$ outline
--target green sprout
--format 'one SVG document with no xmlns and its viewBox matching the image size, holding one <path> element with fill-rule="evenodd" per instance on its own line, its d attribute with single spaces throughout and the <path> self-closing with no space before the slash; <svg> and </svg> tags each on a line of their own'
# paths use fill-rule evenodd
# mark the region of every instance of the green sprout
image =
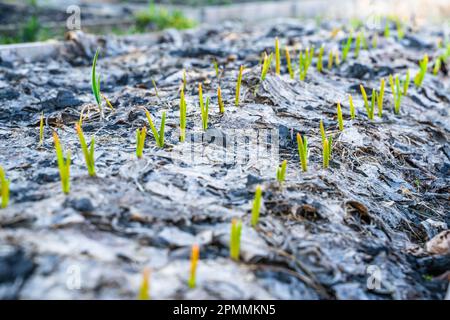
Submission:
<svg viewBox="0 0 450 320">
<path fill-rule="evenodd" d="M 10 180 L 7 180 L 6 177 L 4 169 L 0 166 L 0 186 L 1 204 L 1 208 L 6 208 L 9 202 L 9 198 L 10 190 L 9 188 L 10 184 Z"/>
<path fill-rule="evenodd" d="M 199 103 L 201 111 L 202 127 L 204 131 L 206 131 L 208 127 L 209 109 L 209 104 L 210 100 L 208 96 L 206 100 L 206 105 L 203 99 L 202 83 L 199 83 L 199 88 L 198 86 L 199 92 Z"/>
<path fill-rule="evenodd" d="M 147 131 L 146 127 L 144 126 L 141 130 L 139 129 L 136 130 L 136 155 L 138 159 L 142 158 L 143 154 L 143 151 L 146 137 Z"/>
<path fill-rule="evenodd" d="M 389 23 L 390 22 L 386 19 L 384 30 L 384 37 L 387 38 L 390 36 Z"/>
<path fill-rule="evenodd" d="M 333 53 L 334 52 L 330 51 L 328 57 L 328 64 L 327 66 L 329 70 L 331 70 L 333 66 Z"/>
<path fill-rule="evenodd" d="M 162 115 L 159 133 L 157 130 L 151 118 L 151 116 L 149 112 L 145 109 L 146 116 L 148 121 L 154 137 L 158 147 L 163 149 L 164 145 L 164 132 L 165 128 L 166 112 L 163 112 Z"/>
<path fill-rule="evenodd" d="M 152 84 L 154 88 L 156 97 L 159 99 L 161 99 L 159 95 L 159 94 L 158 90 L 157 85 L 154 79 L 152 79 Z"/>
<path fill-rule="evenodd" d="M 214 66 L 215 72 L 217 78 L 219 78 L 219 73 L 220 75 L 219 71 L 219 67 L 218 63 L 216 59 L 215 58 L 213 62 Z"/>
<path fill-rule="evenodd" d="M 377 48 L 377 41 L 378 37 L 377 34 L 374 34 L 372 38 L 372 48 L 375 49 Z"/>
<path fill-rule="evenodd" d="M 426 53 L 423 58 L 419 63 L 419 70 L 416 75 L 414 79 L 414 82 L 417 87 L 419 87 L 421 86 L 425 76 L 427 70 L 428 62 L 428 56 Z"/>
<path fill-rule="evenodd" d="M 258 185 L 256 188 L 251 215 L 251 223 L 252 227 L 255 227 L 257 224 L 259 220 L 260 213 L 261 201 L 262 191 L 261 186 Z"/>
<path fill-rule="evenodd" d="M 320 129 L 322 141 L 323 151 L 322 149 L 323 164 L 323 168 L 328 168 L 330 159 L 332 154 L 332 137 L 331 135 L 327 138 L 322 119 L 321 121 L 320 119 Z"/>
<path fill-rule="evenodd" d="M 354 118 L 355 120 L 355 109 L 352 96 L 353 95 L 349 94 L 349 101 L 350 113 L 352 121 Z"/>
<path fill-rule="evenodd" d="M 221 91 L 220 85 L 217 90 L 218 101 L 219 111 L 222 115 L 225 111 L 224 102 L 223 103 Z"/>
<path fill-rule="evenodd" d="M 353 40 L 351 32 L 347 40 L 347 41 L 342 50 L 342 61 L 346 61 L 347 57 L 348 54 L 351 47 L 352 42 Z M 338 64 L 337 62 L 336 64 Z"/>
<path fill-rule="evenodd" d="M 101 93 L 101 96 L 105 101 L 108 108 L 113 111 L 115 110 L 110 101 L 106 96 Z"/>
<path fill-rule="evenodd" d="M 40 119 L 39 136 L 39 146 L 42 146 L 44 142 L 44 114 L 42 111 Z"/>
<path fill-rule="evenodd" d="M 245 67 L 241 65 L 240 68 L 237 80 L 236 87 L 235 105 L 236 106 L 238 106 L 239 105 L 240 93 L 241 84 L 242 80 L 242 76 L 244 68 Z"/>
<path fill-rule="evenodd" d="M 436 59 L 433 70 L 433 74 L 435 77 L 438 73 L 441 67 L 442 59 L 442 57 L 440 56 Z"/>
<path fill-rule="evenodd" d="M 342 131 L 344 130 L 343 119 L 341 107 L 340 102 L 338 102 L 337 105 L 337 110 L 338 126 L 340 131 Z"/>
<path fill-rule="evenodd" d="M 362 38 L 363 37 L 360 31 L 355 39 L 355 58 L 358 58 L 360 50 Z"/>
<path fill-rule="evenodd" d="M 278 167 L 276 173 L 276 177 L 278 182 L 281 183 L 285 181 L 286 171 L 287 164 L 287 160 L 283 160 L 280 167 Z"/>
<path fill-rule="evenodd" d="M 308 168 L 308 142 L 306 136 L 302 138 L 300 134 L 298 132 L 296 137 L 297 139 L 298 148 L 298 152 L 302 169 L 303 172 L 306 172 Z"/>
<path fill-rule="evenodd" d="M 101 104 L 100 83 L 100 76 L 96 77 L 96 65 L 99 53 L 99 49 L 97 49 L 93 60 L 92 67 L 92 75 L 91 73 L 92 78 L 91 81 L 92 91 L 94 95 L 97 104 L 99 108 L 101 117 L 103 118 L 103 110 Z"/>
<path fill-rule="evenodd" d="M 280 75 L 281 60 L 280 55 L 279 41 L 278 37 L 276 37 L 275 42 L 275 51 L 276 69 L 276 74 L 279 75 Z"/>
<path fill-rule="evenodd" d="M 403 39 L 405 34 L 403 28 L 402 24 L 400 20 L 401 19 L 396 19 L 395 24 L 396 22 L 397 34 L 399 40 Z"/>
<path fill-rule="evenodd" d="M 324 46 L 322 45 L 319 50 L 319 53 L 317 63 L 317 70 L 318 72 L 322 72 L 323 68 L 323 60 Z"/>
<path fill-rule="evenodd" d="M 307 75 L 308 69 L 311 64 L 312 60 L 312 56 L 311 53 L 313 53 L 313 49 L 306 48 L 304 52 L 300 51 L 299 58 L 299 76 L 301 81 L 304 81 Z"/>
<path fill-rule="evenodd" d="M 402 92 L 400 85 L 400 81 L 398 75 L 396 75 L 395 79 L 395 83 L 392 75 L 389 76 L 389 81 L 394 101 L 394 113 L 399 115 L 400 111 L 400 105 L 404 90 Z"/>
<path fill-rule="evenodd" d="M 406 96 L 408 91 L 410 80 L 410 70 L 408 69 L 406 74 L 405 81 L 403 83 L 403 95 Z"/>
<path fill-rule="evenodd" d="M 150 270 L 149 268 L 145 268 L 143 272 L 141 285 L 140 288 L 138 298 L 140 300 L 150 300 L 150 296 L 149 292 L 150 286 Z"/>
<path fill-rule="evenodd" d="M 264 57 L 263 62 L 260 79 L 260 82 L 264 81 L 268 72 L 270 68 L 271 63 L 273 58 L 273 53 L 272 53 L 268 56 L 267 57 L 267 53 L 264 52 Z"/>
<path fill-rule="evenodd" d="M 187 107 L 183 86 L 180 91 L 180 102 L 179 106 L 180 110 L 180 142 L 184 142 L 185 141 L 186 131 L 186 113 Z"/>
<path fill-rule="evenodd" d="M 340 64 L 339 52 L 340 51 L 336 50 L 335 55 L 335 60 L 336 66 L 339 66 Z"/>
<path fill-rule="evenodd" d="M 62 188 L 63 193 L 68 194 L 70 190 L 70 166 L 71 162 L 70 151 L 67 152 L 65 161 L 64 158 L 63 152 L 59 138 L 55 130 L 53 133 L 53 137 L 57 160 L 60 176 Z"/>
<path fill-rule="evenodd" d="M 375 89 L 372 90 L 372 97 L 371 104 L 369 107 L 368 98 L 366 92 L 363 86 L 361 85 L 360 84 L 360 89 L 364 100 L 364 104 L 366 109 L 367 115 L 370 120 L 373 120 L 374 116 L 374 109 L 375 105 L 376 93 Z"/>
<path fill-rule="evenodd" d="M 233 219 L 232 222 L 231 226 L 230 243 L 230 258 L 236 261 L 239 261 L 240 251 L 240 245 L 242 226 L 242 222 L 241 220 Z"/>
<path fill-rule="evenodd" d="M 383 103 L 385 87 L 385 80 L 383 77 L 380 81 L 380 91 L 377 97 L 378 117 L 379 116 L 381 119 L 382 115 L 383 107 Z"/>
<path fill-rule="evenodd" d="M 84 134 L 81 127 L 78 122 L 77 124 L 76 122 L 75 126 L 80 142 L 88 171 L 88 172 L 91 177 L 96 175 L 95 168 L 94 147 L 94 145 L 95 141 L 93 136 L 91 139 L 90 148 L 88 149 L 84 135 Z"/>
<path fill-rule="evenodd" d="M 199 257 L 199 246 L 196 244 L 192 246 L 191 257 L 190 273 L 190 277 L 188 281 L 188 286 L 191 288 L 195 288 L 196 284 L 196 271 L 198 263 Z"/>
<path fill-rule="evenodd" d="M 294 71 L 292 67 L 291 60 L 288 48 L 286 46 L 285 51 L 287 66 L 287 68 L 291 79 L 294 79 Z"/>
</svg>

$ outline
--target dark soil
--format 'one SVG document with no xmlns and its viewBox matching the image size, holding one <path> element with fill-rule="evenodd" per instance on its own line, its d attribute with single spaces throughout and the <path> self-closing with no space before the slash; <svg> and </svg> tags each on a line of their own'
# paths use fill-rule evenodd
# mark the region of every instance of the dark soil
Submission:
<svg viewBox="0 0 450 320">
<path fill-rule="evenodd" d="M 412 79 L 425 52 L 433 62 L 440 50 L 436 47 L 442 31 L 431 27 L 407 32 L 405 39 L 384 38 L 380 28 L 377 49 L 362 50 L 357 60 L 352 50 L 345 62 L 329 71 L 326 67 L 328 51 L 346 40 L 343 33 L 332 39 L 331 29 L 341 24 L 333 21 L 318 27 L 312 23 L 289 22 L 247 29 L 233 24 L 183 32 L 169 31 L 151 46 L 142 46 L 139 40 L 98 39 L 81 34 L 65 44 L 58 56 L 43 62 L 25 62 L 6 57 L 0 64 L 0 161 L 12 183 L 10 207 L 0 210 L 0 298 L 83 298 L 136 298 L 144 267 L 151 267 L 151 296 L 155 299 L 443 299 L 448 283 L 439 276 L 449 270 L 448 255 L 432 255 L 423 246 L 438 233 L 449 228 L 450 135 L 448 66 L 444 64 L 437 76 L 428 73 L 420 89 L 411 81 L 407 97 L 403 97 L 400 116 L 393 113 L 393 98 L 387 79 L 390 73 L 403 76 L 409 67 Z M 289 49 L 296 65 L 298 48 L 325 43 L 324 73 L 316 72 L 316 57 L 304 81 L 290 79 L 283 60 L 281 77 L 271 71 L 254 95 L 260 72 L 259 62 L 262 51 L 272 51 L 276 35 Z M 149 129 L 142 160 L 135 157 L 135 131 L 147 124 L 143 107 L 149 110 L 158 127 L 163 109 L 167 111 L 166 147 L 159 149 Z M 95 135 L 97 178 L 89 178 L 74 126 L 84 108 L 90 109 L 82 127 L 88 139 Z M 62 194 L 51 131 L 57 130 L 65 150 L 72 150 L 71 193 Z M 387 80 L 383 116 L 370 121 L 366 116 L 358 85 L 363 84 L 368 92 L 379 86 L 381 76 Z M 92 59 L 97 46 L 102 46 L 97 72 L 101 77 L 102 91 L 111 101 L 116 111 L 106 110 L 106 119 L 99 119 L 90 85 Z M 183 71 L 187 69 L 188 139 L 185 143 L 178 142 L 179 92 Z M 233 217 L 243 218 L 241 263 L 228 258 L 229 223 Z M 256 153 L 255 145 L 243 142 L 268 131 L 277 133 L 279 145 L 276 159 Z M 197 88 L 199 82 L 211 98 L 209 132 L 202 134 Z M 322 169 L 320 119 L 333 139 L 333 155 L 329 170 Z M 196 289 L 188 289 L 190 247 L 195 243 L 202 245 Z M 295 139 L 296 132 L 307 135 L 310 147 L 309 172 L 301 172 Z M 262 185 L 264 205 L 257 228 L 250 228 L 251 202 L 256 185 Z M 245 67 L 239 108 L 233 104 L 237 71 L 242 63 Z M 275 169 L 283 159 L 288 159 L 287 179 L 281 187 L 275 180 Z M 335 102 L 342 102 L 345 131 L 338 132 Z M 218 113 L 216 89 L 220 81 L 226 109 L 224 116 Z M 39 147 L 39 117 L 44 111 L 46 122 L 44 146 Z M 357 110 L 356 120 L 350 120 L 347 95 L 352 93 Z M 216 58 L 224 72 L 218 81 L 212 65 Z M 220 136 L 236 148 L 225 148 L 210 137 Z M 70 284 L 79 270 L 81 277 L 78 291 Z M 374 270 L 381 275 L 381 283 L 373 288 Z M 152 78 L 157 82 L 159 98 L 152 87 Z M 365 30 L 369 43 L 375 31 Z"/>
</svg>

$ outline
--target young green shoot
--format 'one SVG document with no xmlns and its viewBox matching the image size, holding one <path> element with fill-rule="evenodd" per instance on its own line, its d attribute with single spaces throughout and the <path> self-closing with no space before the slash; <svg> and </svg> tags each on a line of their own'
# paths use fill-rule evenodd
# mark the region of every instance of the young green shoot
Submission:
<svg viewBox="0 0 450 320">
<path fill-rule="evenodd" d="M 405 80 L 403 83 L 403 95 L 406 96 L 407 94 L 410 82 L 410 70 L 408 69 L 406 73 Z"/>
<path fill-rule="evenodd" d="M 282 165 L 278 167 L 276 173 L 277 180 L 280 184 L 284 182 L 285 181 L 286 171 L 287 164 L 287 160 L 283 160 L 281 164 Z"/>
<path fill-rule="evenodd" d="M 70 191 L 70 168 L 71 160 L 70 151 L 67 152 L 65 161 L 64 158 L 63 151 L 61 145 L 60 140 L 56 132 L 54 130 L 53 135 L 54 144 L 57 158 L 57 161 L 60 175 L 62 190 L 64 194 L 68 194 Z"/>
<path fill-rule="evenodd" d="M 374 34 L 372 38 L 372 48 L 375 49 L 377 48 L 377 44 L 378 36 L 377 34 Z"/>
<path fill-rule="evenodd" d="M 355 119 L 355 107 L 353 101 L 352 95 L 350 93 L 348 98 L 349 102 L 350 114 L 352 120 Z"/>
<path fill-rule="evenodd" d="M 158 90 L 157 85 L 154 79 L 152 79 L 152 84 L 154 88 L 156 97 L 159 99 L 161 99 L 159 95 L 159 94 Z"/>
<path fill-rule="evenodd" d="M 4 171 L 3 167 L 0 166 L 0 186 L 1 204 L 0 208 L 6 208 L 9 202 L 9 195 L 10 191 L 9 190 L 10 182 L 11 181 L 6 179 L 5 171 Z"/>
<path fill-rule="evenodd" d="M 39 136 L 39 146 L 42 146 L 44 142 L 44 114 L 42 111 L 40 119 Z"/>
<path fill-rule="evenodd" d="M 191 288 L 195 288 L 196 284 L 196 271 L 199 258 L 199 246 L 196 244 L 192 246 L 190 265 L 190 277 L 188 281 L 188 286 Z"/>
<path fill-rule="evenodd" d="M 308 69 L 311 64 L 312 60 L 312 55 L 313 51 L 308 48 L 304 51 L 305 52 L 300 51 L 299 58 L 299 76 L 301 81 L 304 81 L 307 75 Z"/>
<path fill-rule="evenodd" d="M 323 60 L 324 46 L 322 45 L 319 50 L 318 58 L 317 63 L 317 70 L 318 72 L 322 72 L 323 68 Z"/>
<path fill-rule="evenodd" d="M 275 52 L 276 66 L 275 70 L 277 75 L 280 75 L 281 60 L 280 55 L 280 48 L 279 41 L 278 37 L 276 37 L 275 42 Z"/>
<path fill-rule="evenodd" d="M 298 151 L 301 167 L 303 172 L 307 172 L 308 166 L 308 142 L 306 136 L 302 138 L 300 134 L 301 133 L 297 133 L 297 137 L 296 135 L 298 147 Z"/>
<path fill-rule="evenodd" d="M 372 90 L 372 96 L 371 105 L 369 105 L 368 98 L 365 90 L 363 86 L 361 85 L 360 84 L 360 88 L 364 101 L 364 103 L 368 118 L 371 120 L 373 120 L 374 110 L 375 105 L 376 93 L 375 89 Z"/>
<path fill-rule="evenodd" d="M 219 74 L 220 74 L 219 70 L 219 66 L 217 61 L 215 58 L 213 62 L 214 66 L 215 72 L 217 78 L 219 78 Z"/>
<path fill-rule="evenodd" d="M 328 64 L 327 66 L 329 70 L 331 70 L 333 66 L 333 52 L 330 50 L 328 57 Z"/>
<path fill-rule="evenodd" d="M 291 79 L 294 79 L 294 71 L 292 67 L 291 60 L 288 48 L 286 46 L 285 51 L 287 67 L 289 74 Z"/>
<path fill-rule="evenodd" d="M 340 64 L 339 52 L 340 51 L 336 50 L 335 55 L 335 60 L 336 66 L 339 66 Z"/>
<path fill-rule="evenodd" d="M 270 68 L 271 63 L 273 58 L 273 53 L 272 53 L 268 56 L 267 57 L 267 53 L 264 52 L 264 57 L 263 62 L 260 79 L 261 82 L 265 80 L 267 74 Z"/>
<path fill-rule="evenodd" d="M 401 90 L 399 78 L 397 74 L 395 78 L 395 83 L 392 75 L 389 76 L 389 81 L 394 101 L 394 113 L 399 115 L 400 111 L 400 107 L 401 101 L 403 94 L 405 87 L 404 85 L 403 90 L 403 91 Z"/>
<path fill-rule="evenodd" d="M 150 295 L 149 291 L 150 287 L 150 270 L 149 268 L 145 268 L 143 271 L 142 276 L 142 280 L 139 292 L 138 299 L 141 300 L 150 300 Z"/>
<path fill-rule="evenodd" d="M 341 106 L 339 101 L 337 104 L 337 112 L 338 126 L 340 131 L 344 131 L 343 118 Z"/>
<path fill-rule="evenodd" d="M 100 111 L 100 115 L 103 119 L 103 110 L 101 105 L 100 84 L 100 76 L 97 77 L 96 72 L 96 65 L 99 53 L 99 49 L 97 49 L 93 60 L 92 67 L 92 72 L 91 77 L 92 75 L 91 81 L 92 91 Z"/>
<path fill-rule="evenodd" d="M 390 36 L 389 21 L 386 19 L 384 30 L 384 37 L 387 38 Z"/>
<path fill-rule="evenodd" d="M 231 224 L 230 243 L 230 258 L 236 261 L 239 261 L 240 251 L 240 244 L 242 228 L 242 222 L 241 220 L 233 219 Z"/>
<path fill-rule="evenodd" d="M 157 130 L 152 120 L 150 113 L 145 109 L 146 116 L 150 126 L 152 133 L 159 148 L 163 148 L 164 146 L 164 132 L 165 128 L 166 112 L 163 112 L 162 115 L 159 133 Z"/>
<path fill-rule="evenodd" d="M 378 117 L 379 116 L 381 119 L 382 115 L 383 107 L 383 103 L 385 88 L 385 80 L 383 77 L 380 81 L 380 91 L 377 97 Z"/>
<path fill-rule="evenodd" d="M 95 168 L 94 147 L 94 145 L 95 141 L 93 136 L 91 139 L 91 141 L 89 149 L 88 147 L 81 127 L 78 122 L 77 124 L 76 122 L 75 126 L 80 142 L 85 160 L 89 175 L 92 177 L 96 175 Z"/>
<path fill-rule="evenodd" d="M 145 126 L 141 129 L 142 130 L 138 129 L 136 131 L 136 155 L 138 159 L 142 158 L 145 141 L 147 133 L 147 130 Z"/>
<path fill-rule="evenodd" d="M 204 102 L 203 97 L 202 85 L 200 82 L 198 87 L 199 91 L 199 103 L 201 111 L 202 127 L 204 131 L 206 131 L 208 127 L 209 109 L 209 104 L 210 100 L 207 96 L 206 103 Z"/>
<path fill-rule="evenodd" d="M 438 73 L 441 67 L 442 61 L 442 57 L 440 56 L 438 56 L 435 62 L 433 70 L 433 74 L 435 77 Z"/>
<path fill-rule="evenodd" d="M 223 114 L 225 113 L 225 109 L 224 104 L 222 97 L 220 85 L 217 90 L 218 101 L 219 111 L 222 115 Z"/>
<path fill-rule="evenodd" d="M 187 107 L 183 86 L 180 91 L 180 102 L 179 106 L 180 110 L 180 139 L 179 137 L 180 142 L 184 142 L 185 141 L 186 131 L 186 111 Z"/>
<path fill-rule="evenodd" d="M 240 95 L 240 91 L 242 79 L 243 69 L 244 71 L 244 66 L 242 65 L 241 64 L 237 80 L 236 87 L 235 104 L 235 106 L 237 106 L 239 105 Z"/>
<path fill-rule="evenodd" d="M 396 22 L 397 34 L 399 40 L 400 38 L 400 40 L 404 38 L 405 32 L 404 34 L 403 26 L 400 20 L 401 19 L 396 19 L 395 24 Z"/>
<path fill-rule="evenodd" d="M 346 61 L 348 54 L 350 50 L 353 38 L 351 32 L 347 40 L 347 41 L 342 50 L 342 61 Z M 338 64 L 337 61 L 336 64 Z"/>
<path fill-rule="evenodd" d="M 110 101 L 106 96 L 101 93 L 101 97 L 105 100 L 107 106 L 110 110 L 114 111 L 115 109 L 112 105 Z"/>
<path fill-rule="evenodd" d="M 256 227 L 257 224 L 259 220 L 261 203 L 262 194 L 262 190 L 260 186 L 258 185 L 256 188 L 251 215 L 251 223 L 252 227 Z"/>
<path fill-rule="evenodd" d="M 420 87 L 421 86 L 425 76 L 427 70 L 428 62 L 428 56 L 426 53 L 423 58 L 419 63 L 419 70 L 415 76 L 414 81 L 415 85 L 418 87 Z"/>
<path fill-rule="evenodd" d="M 326 138 L 323 142 L 323 149 L 322 153 L 323 161 L 323 168 L 326 169 L 329 167 L 330 153 L 330 141 L 327 139 Z"/>
</svg>

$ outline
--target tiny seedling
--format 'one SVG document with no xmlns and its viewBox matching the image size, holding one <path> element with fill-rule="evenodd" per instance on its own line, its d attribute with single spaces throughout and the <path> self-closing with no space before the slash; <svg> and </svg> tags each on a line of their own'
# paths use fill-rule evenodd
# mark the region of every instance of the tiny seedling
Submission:
<svg viewBox="0 0 450 320">
<path fill-rule="evenodd" d="M 214 66 L 215 72 L 217 78 L 219 78 L 219 73 L 220 75 L 219 71 L 219 67 L 218 63 L 216 59 L 215 58 L 213 62 Z"/>
<path fill-rule="evenodd" d="M 240 95 L 240 91 L 242 79 L 243 69 L 244 71 L 244 66 L 241 65 L 240 68 L 237 80 L 236 87 L 235 104 L 235 106 L 237 106 L 239 105 Z"/>
<path fill-rule="evenodd" d="M 410 82 L 410 70 L 408 69 L 406 73 L 405 80 L 403 83 L 403 95 L 406 96 L 407 94 Z"/>
<path fill-rule="evenodd" d="M 306 172 L 308 168 L 308 142 L 306 136 L 302 138 L 300 134 L 301 133 L 297 133 L 297 137 L 296 135 L 298 147 L 298 151 L 301 167 L 303 172 Z"/>
<path fill-rule="evenodd" d="M 276 37 L 275 42 L 275 52 L 276 68 L 275 68 L 277 76 L 278 75 L 280 75 L 281 61 L 280 52 L 280 48 L 279 41 L 278 37 Z"/>
<path fill-rule="evenodd" d="M 332 151 L 332 136 L 331 136 L 327 138 L 322 119 L 321 121 L 320 119 L 320 129 L 321 133 L 322 143 L 323 151 L 322 149 L 323 164 L 323 168 L 328 168 L 329 164 L 329 160 L 331 159 Z"/>
<path fill-rule="evenodd" d="M 383 103 L 385 87 L 385 80 L 383 77 L 380 81 L 380 91 L 377 97 L 378 117 L 379 116 L 381 119 L 382 115 L 383 107 Z"/>
<path fill-rule="evenodd" d="M 230 243 L 230 258 L 236 261 L 239 261 L 240 251 L 240 245 L 242 226 L 242 222 L 241 220 L 233 219 L 231 224 Z"/>
<path fill-rule="evenodd" d="M 300 51 L 299 58 L 299 76 L 301 81 L 304 81 L 307 75 L 307 73 L 312 61 L 312 57 L 313 49 L 311 49 L 307 48 L 304 52 Z"/>
<path fill-rule="evenodd" d="M 10 180 L 7 180 L 6 177 L 4 169 L 0 165 L 0 184 L 1 204 L 1 208 L 6 208 L 9 202 L 9 198 L 10 190 L 9 188 L 10 184 Z"/>
<path fill-rule="evenodd" d="M 256 188 L 251 215 L 251 223 L 252 227 L 255 227 L 257 224 L 259 220 L 261 203 L 262 194 L 262 190 L 260 186 L 257 186 Z"/>
<path fill-rule="evenodd" d="M 99 53 L 99 49 L 97 49 L 93 60 L 92 67 L 92 72 L 91 77 L 92 75 L 91 83 L 93 94 L 100 111 L 100 115 L 103 119 L 103 110 L 101 104 L 100 83 L 100 76 L 97 77 L 96 72 L 96 65 Z"/>
<path fill-rule="evenodd" d="M 338 126 L 340 131 L 344 131 L 343 118 L 341 106 L 339 101 L 337 104 L 337 112 Z"/>
<path fill-rule="evenodd" d="M 433 74 L 435 77 L 438 73 L 441 67 L 442 61 L 442 57 L 440 56 L 438 56 L 435 62 L 433 70 Z"/>
<path fill-rule="evenodd" d="M 224 103 L 223 101 L 221 91 L 220 85 L 217 90 L 218 101 L 219 111 L 222 115 L 225 111 Z"/>
<path fill-rule="evenodd" d="M 185 98 L 183 86 L 180 91 L 180 102 L 179 106 L 180 110 L 180 142 L 184 142 L 185 141 L 186 131 L 186 112 L 187 106 Z"/>
<path fill-rule="evenodd" d="M 374 109 L 375 105 L 376 93 L 375 89 L 372 90 L 371 104 L 369 106 L 368 98 L 365 90 L 363 86 L 361 85 L 360 84 L 360 89 L 364 100 L 364 104 L 366 109 L 367 115 L 370 120 L 373 120 L 374 116 Z"/>
<path fill-rule="evenodd" d="M 165 128 L 166 112 L 162 113 L 161 123 L 159 132 L 157 131 L 155 126 L 152 120 L 150 113 L 145 109 L 146 116 L 150 126 L 152 132 L 158 147 L 163 149 L 164 145 L 164 132 Z"/>
<path fill-rule="evenodd" d="M 390 36 L 389 22 L 390 21 L 386 20 L 384 30 L 384 37 L 387 38 Z"/>
<path fill-rule="evenodd" d="M 154 88 L 156 97 L 161 100 L 160 95 L 159 97 L 159 92 L 157 86 L 157 85 L 154 79 L 150 80 L 152 81 L 152 84 Z"/>
<path fill-rule="evenodd" d="M 267 57 L 267 53 L 264 52 L 264 57 L 263 62 L 260 79 L 260 82 L 264 81 L 268 72 L 270 68 L 271 63 L 273 58 L 273 53 L 272 53 L 268 56 Z"/>
<path fill-rule="evenodd" d="M 105 101 L 108 108 L 112 111 L 114 111 L 115 110 L 110 101 L 105 95 L 101 94 L 101 96 Z"/>
<path fill-rule="evenodd" d="M 93 136 L 91 139 L 90 148 L 88 149 L 84 135 L 84 134 L 81 127 L 78 122 L 77 124 L 76 122 L 75 126 L 80 142 L 88 171 L 88 172 L 90 176 L 96 176 L 95 169 L 94 149 L 94 145 L 95 141 Z"/>
<path fill-rule="evenodd" d="M 208 127 L 209 109 L 209 104 L 210 100 L 208 96 L 205 103 L 203 99 L 202 85 L 200 82 L 199 87 L 199 103 L 201 111 L 202 127 L 204 131 L 206 131 Z"/>
<path fill-rule="evenodd" d="M 339 52 L 340 51 L 336 50 L 335 55 L 335 62 L 336 66 L 339 66 L 340 64 Z"/>
<path fill-rule="evenodd" d="M 374 34 L 372 38 L 372 48 L 375 49 L 377 48 L 377 44 L 378 36 L 377 34 Z"/>
<path fill-rule="evenodd" d="M 193 245 L 192 247 L 191 256 L 190 273 L 190 277 L 188 281 L 188 286 L 191 288 L 195 288 L 196 284 L 196 271 L 199 258 L 199 246 L 197 245 Z"/>
<path fill-rule="evenodd" d="M 138 159 L 142 158 L 143 154 L 143 151 L 146 137 L 147 131 L 146 127 L 144 126 L 141 130 L 139 129 L 136 130 L 136 155 Z"/>
<path fill-rule="evenodd" d="M 346 61 L 348 54 L 350 50 L 353 38 L 351 32 L 347 40 L 347 41 L 342 50 L 342 61 Z M 337 62 L 336 64 L 338 64 Z"/>
<path fill-rule="evenodd" d="M 44 142 L 44 114 L 42 111 L 40 119 L 39 136 L 39 146 L 42 146 Z"/>
<path fill-rule="evenodd" d="M 428 56 L 426 53 L 423 58 L 419 63 L 419 70 L 415 76 L 414 81 L 415 85 L 418 87 L 420 87 L 421 86 L 425 76 L 427 70 L 428 62 Z"/>
<path fill-rule="evenodd" d="M 389 78 L 389 82 L 393 96 L 394 102 L 394 111 L 395 115 L 400 113 L 400 109 L 401 101 L 405 87 L 403 87 L 403 91 L 401 90 L 399 78 L 397 74 L 395 78 L 395 83 L 392 75 L 390 75 Z"/>
<path fill-rule="evenodd" d="M 397 19 L 395 20 L 397 31 L 397 35 L 400 40 L 404 38 L 405 34 L 403 28 L 403 26 L 400 20 L 401 19 Z"/>
<path fill-rule="evenodd" d="M 150 300 L 150 295 L 149 291 L 150 287 L 150 270 L 149 268 L 145 268 L 143 271 L 142 276 L 142 280 L 139 292 L 138 299 L 141 300 Z"/>
<path fill-rule="evenodd" d="M 291 60 L 288 48 L 286 46 L 285 50 L 286 58 L 287 68 L 291 79 L 294 79 L 294 71 L 292 67 Z"/>
<path fill-rule="evenodd" d="M 328 64 L 327 66 L 329 70 L 331 70 L 333 66 L 333 53 L 334 52 L 330 51 L 328 57 Z"/>
<path fill-rule="evenodd" d="M 318 72 L 322 72 L 323 68 L 323 60 L 324 46 L 322 45 L 319 50 L 318 58 L 317 63 L 317 70 Z"/>
<path fill-rule="evenodd" d="M 287 160 L 283 160 L 285 161 L 282 161 L 281 166 L 278 167 L 276 173 L 277 180 L 279 183 L 283 183 L 285 181 L 286 171 L 287 164 Z"/>
<path fill-rule="evenodd" d="M 352 96 L 350 93 L 348 98 L 349 100 L 349 105 L 351 118 L 352 120 L 355 119 L 355 109 Z"/>
<path fill-rule="evenodd" d="M 64 158 L 63 151 L 61 145 L 60 140 L 55 130 L 53 133 L 53 137 L 57 160 L 60 176 L 62 188 L 63 193 L 68 194 L 70 191 L 70 166 L 71 162 L 70 151 L 67 152 L 65 161 Z"/>
</svg>

